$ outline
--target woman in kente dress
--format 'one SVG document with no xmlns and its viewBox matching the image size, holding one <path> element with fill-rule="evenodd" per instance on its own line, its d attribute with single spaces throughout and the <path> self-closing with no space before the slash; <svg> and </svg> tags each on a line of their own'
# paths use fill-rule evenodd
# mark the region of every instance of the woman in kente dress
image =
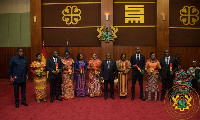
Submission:
<svg viewBox="0 0 200 120">
<path fill-rule="evenodd" d="M 97 96 L 97 97 L 101 96 L 102 93 L 101 88 L 100 74 L 101 65 L 102 61 L 97 58 L 97 54 L 95 53 L 93 53 L 93 57 L 89 62 L 87 69 L 89 69 L 90 70 L 89 75 L 89 79 L 88 90 L 88 94 L 90 97 L 94 97 Z"/>
<path fill-rule="evenodd" d="M 118 71 L 118 90 L 120 98 L 120 99 L 125 98 L 126 98 L 128 91 L 128 72 L 129 72 L 131 68 L 131 64 L 130 61 L 126 60 L 126 55 L 127 54 L 123 53 L 121 55 L 121 60 L 116 61 L 116 63 Z"/>
<path fill-rule="evenodd" d="M 33 73 L 34 77 L 35 90 L 37 103 L 40 103 L 40 100 L 44 100 L 42 101 L 46 102 L 47 91 L 46 92 L 47 84 L 47 80 L 46 73 L 45 69 L 46 63 L 45 61 L 42 61 L 42 56 L 39 52 L 37 55 L 36 53 L 36 59 L 35 61 L 31 63 L 30 68 L 31 66 L 31 72 Z"/>
<path fill-rule="evenodd" d="M 155 101 L 159 99 L 159 92 L 158 83 L 157 85 L 159 74 L 158 69 L 162 69 L 161 68 L 160 62 L 156 59 L 156 56 L 154 52 L 151 52 L 150 55 L 150 59 L 148 59 L 145 66 L 145 70 L 147 71 L 147 77 L 148 79 L 145 92 L 145 99 L 149 100 L 150 101 Z"/>
<path fill-rule="evenodd" d="M 75 76 L 76 82 L 75 93 L 76 97 L 85 97 L 87 94 L 86 82 L 86 78 L 85 75 L 86 77 L 86 72 L 87 64 L 88 64 L 86 60 L 83 59 L 83 55 L 82 54 L 78 54 L 77 57 L 77 62 L 76 60 L 74 66 L 75 72 Z"/>
<path fill-rule="evenodd" d="M 63 64 L 62 82 L 61 87 L 62 85 L 62 98 L 67 99 L 65 100 L 72 98 L 74 98 L 73 80 L 74 66 L 74 61 L 71 57 L 70 59 L 70 52 L 68 51 L 66 51 L 63 59 L 61 59 L 61 60 Z"/>
</svg>

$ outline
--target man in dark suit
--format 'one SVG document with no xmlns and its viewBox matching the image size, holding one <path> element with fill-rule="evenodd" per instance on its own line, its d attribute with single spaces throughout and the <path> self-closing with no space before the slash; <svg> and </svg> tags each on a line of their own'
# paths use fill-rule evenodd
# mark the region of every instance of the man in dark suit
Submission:
<svg viewBox="0 0 200 120">
<path fill-rule="evenodd" d="M 22 99 L 21 104 L 27 106 L 29 105 L 26 102 L 26 79 L 28 79 L 28 74 L 27 70 L 28 72 L 27 63 L 27 59 L 24 55 L 23 57 L 23 52 L 22 48 L 18 48 L 17 51 L 17 55 L 12 57 L 9 63 L 9 72 L 10 80 L 14 87 L 15 106 L 17 108 L 19 108 L 19 87 L 21 87 L 21 97 Z"/>
<path fill-rule="evenodd" d="M 177 70 L 178 69 L 177 62 L 175 57 L 170 56 L 170 54 L 169 50 L 165 50 L 164 55 L 165 53 L 165 57 L 161 58 L 160 61 L 161 66 L 160 73 L 159 73 L 161 77 L 162 81 L 162 88 L 161 99 L 159 100 L 163 101 L 165 97 L 166 93 L 167 85 L 168 85 L 169 94 L 169 98 L 170 98 L 171 92 L 170 88 L 171 89 L 173 85 L 174 74 Z M 172 70 L 170 74 L 170 71 L 170 63 L 172 66 Z"/>
<path fill-rule="evenodd" d="M 140 53 L 140 47 L 136 47 L 136 54 L 132 55 L 131 58 L 132 74 L 132 96 L 131 100 L 134 100 L 135 96 L 135 86 L 137 78 L 138 78 L 140 87 L 140 99 L 143 101 L 145 101 L 145 99 L 143 95 L 143 74 L 137 69 L 136 65 L 140 68 L 143 73 L 144 73 L 145 65 L 145 57 L 141 54 Z"/>
<path fill-rule="evenodd" d="M 50 102 L 53 103 L 54 99 L 55 95 L 56 97 L 56 99 L 60 101 L 62 101 L 62 99 L 60 99 L 59 94 L 60 89 L 61 85 L 61 81 L 62 77 L 61 78 L 62 64 L 61 60 L 58 56 L 58 51 L 54 51 L 53 53 L 53 57 L 52 57 L 48 59 L 47 60 L 46 64 L 46 68 L 49 72 L 49 74 L 48 79 L 50 83 Z"/>
<path fill-rule="evenodd" d="M 108 82 L 110 85 L 110 96 L 112 99 L 116 99 L 114 97 L 114 79 L 117 78 L 117 71 L 116 62 L 113 60 L 111 60 L 111 55 L 109 54 L 106 55 L 106 60 L 103 60 L 101 66 L 101 73 L 100 71 L 101 80 L 104 80 L 104 98 L 106 101 L 108 94 Z"/>
</svg>

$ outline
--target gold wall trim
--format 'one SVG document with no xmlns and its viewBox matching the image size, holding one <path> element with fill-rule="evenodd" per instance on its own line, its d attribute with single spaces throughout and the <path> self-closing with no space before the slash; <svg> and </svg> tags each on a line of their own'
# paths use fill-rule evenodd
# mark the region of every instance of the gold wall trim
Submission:
<svg viewBox="0 0 200 120">
<path fill-rule="evenodd" d="M 131 3 L 135 3 L 148 4 L 155 4 L 157 2 L 115 2 L 113 3 L 121 4 L 126 3 L 124 4 Z"/>
<path fill-rule="evenodd" d="M 62 5 L 75 4 L 101 4 L 101 2 L 70 2 L 68 3 L 44 3 L 41 5 Z"/>
<path fill-rule="evenodd" d="M 153 28 L 157 26 L 153 25 L 136 25 L 134 26 L 113 26 L 116 27 L 150 27 Z"/>
<path fill-rule="evenodd" d="M 93 28 L 102 27 L 100 26 L 82 26 L 78 27 L 43 27 L 43 29 L 63 29 L 76 28 Z"/>
<path fill-rule="evenodd" d="M 171 29 L 200 29 L 200 28 L 190 27 L 168 27 Z"/>
</svg>

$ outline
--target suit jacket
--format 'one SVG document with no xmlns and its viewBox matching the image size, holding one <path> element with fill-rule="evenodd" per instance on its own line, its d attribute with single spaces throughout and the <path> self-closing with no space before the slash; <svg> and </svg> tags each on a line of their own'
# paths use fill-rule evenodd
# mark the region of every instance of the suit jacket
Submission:
<svg viewBox="0 0 200 120">
<path fill-rule="evenodd" d="M 132 75 L 136 75 L 138 72 L 137 68 L 134 67 L 133 69 L 133 65 L 135 65 L 136 63 L 138 66 L 138 68 L 139 66 L 141 70 L 145 70 L 145 58 L 141 53 L 140 55 L 140 59 L 138 63 L 139 64 L 137 64 L 136 55 L 137 54 L 135 54 L 131 56 L 131 61 L 130 59 L 132 70 Z"/>
<path fill-rule="evenodd" d="M 177 61 L 175 57 L 170 56 L 169 64 L 168 67 L 165 61 L 165 57 L 161 58 L 160 61 L 161 67 L 160 71 L 160 75 L 162 78 L 166 78 L 170 76 L 170 68 L 170 63 L 172 63 L 172 70 L 174 74 L 176 72 L 178 68 Z M 172 78 L 174 76 L 172 75 L 171 75 Z"/>
<path fill-rule="evenodd" d="M 116 62 L 114 60 L 110 60 L 110 68 L 108 68 L 107 60 L 103 60 L 101 65 L 101 69 L 100 76 L 104 78 L 104 80 L 109 80 L 107 79 L 114 80 L 115 77 L 117 77 L 117 69 Z"/>
<path fill-rule="evenodd" d="M 200 79 L 199 73 L 200 75 L 200 69 L 196 69 L 195 72 L 195 77 L 196 79 Z"/>
<path fill-rule="evenodd" d="M 53 74 L 52 72 L 53 70 L 56 71 L 56 65 L 54 61 L 53 57 L 49 58 L 48 58 L 46 62 L 46 68 L 48 72 L 49 70 L 49 74 L 48 79 L 54 79 L 58 76 L 61 76 L 61 72 L 57 75 Z M 59 68 L 62 72 L 62 67 L 63 65 L 60 58 L 57 58 L 58 66 L 58 70 Z"/>
</svg>

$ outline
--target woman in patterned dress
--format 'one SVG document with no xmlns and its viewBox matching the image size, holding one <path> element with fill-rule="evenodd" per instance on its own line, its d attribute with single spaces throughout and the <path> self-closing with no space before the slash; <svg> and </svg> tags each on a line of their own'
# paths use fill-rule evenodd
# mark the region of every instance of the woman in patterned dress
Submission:
<svg viewBox="0 0 200 120">
<path fill-rule="evenodd" d="M 82 54 L 78 54 L 77 57 L 77 62 L 76 60 L 74 66 L 75 72 L 75 76 L 76 82 L 75 93 L 76 97 L 85 97 L 87 95 L 86 80 L 85 75 L 86 77 L 86 73 L 87 63 L 88 65 L 87 61 L 83 59 L 83 55 Z"/>
<path fill-rule="evenodd" d="M 74 64 L 74 60 L 71 58 L 70 57 L 70 52 L 68 51 L 66 51 L 63 59 L 61 59 L 61 60 L 63 64 L 62 82 L 61 86 L 62 88 L 62 98 L 67 99 L 65 100 L 72 98 L 74 98 L 73 80 L 74 66 L 73 68 Z"/>
<path fill-rule="evenodd" d="M 116 63 L 118 71 L 118 88 L 120 99 L 125 98 L 126 98 L 128 91 L 128 72 L 129 72 L 131 68 L 131 64 L 129 60 L 126 60 L 126 55 L 127 54 L 123 53 L 121 55 L 121 60 L 116 61 Z"/>
<path fill-rule="evenodd" d="M 150 101 L 155 101 L 159 99 L 159 92 L 158 83 L 157 85 L 159 74 L 158 69 L 162 69 L 161 68 L 160 62 L 156 59 L 156 56 L 154 52 L 151 52 L 150 55 L 150 59 L 147 60 L 145 67 L 145 69 L 147 72 L 148 81 L 146 86 L 145 95 L 145 99 L 149 100 Z"/>
<path fill-rule="evenodd" d="M 89 62 L 87 69 L 91 70 L 90 71 L 89 73 L 89 77 L 88 92 L 89 96 L 92 97 L 99 96 L 97 97 L 101 96 L 102 92 L 101 90 L 100 75 L 99 76 L 100 72 L 101 66 L 102 61 L 97 58 L 97 54 L 95 53 L 93 53 L 93 57 Z"/>
<path fill-rule="evenodd" d="M 35 61 L 31 63 L 30 68 L 31 66 L 31 72 L 33 73 L 34 77 L 35 90 L 37 103 L 40 103 L 41 98 L 45 103 L 46 101 L 46 99 L 45 99 L 47 95 L 46 89 L 47 87 L 47 80 L 46 73 L 45 69 L 46 63 L 45 61 L 42 61 L 42 56 L 39 52 L 37 55 L 36 53 L 36 59 Z"/>
</svg>

